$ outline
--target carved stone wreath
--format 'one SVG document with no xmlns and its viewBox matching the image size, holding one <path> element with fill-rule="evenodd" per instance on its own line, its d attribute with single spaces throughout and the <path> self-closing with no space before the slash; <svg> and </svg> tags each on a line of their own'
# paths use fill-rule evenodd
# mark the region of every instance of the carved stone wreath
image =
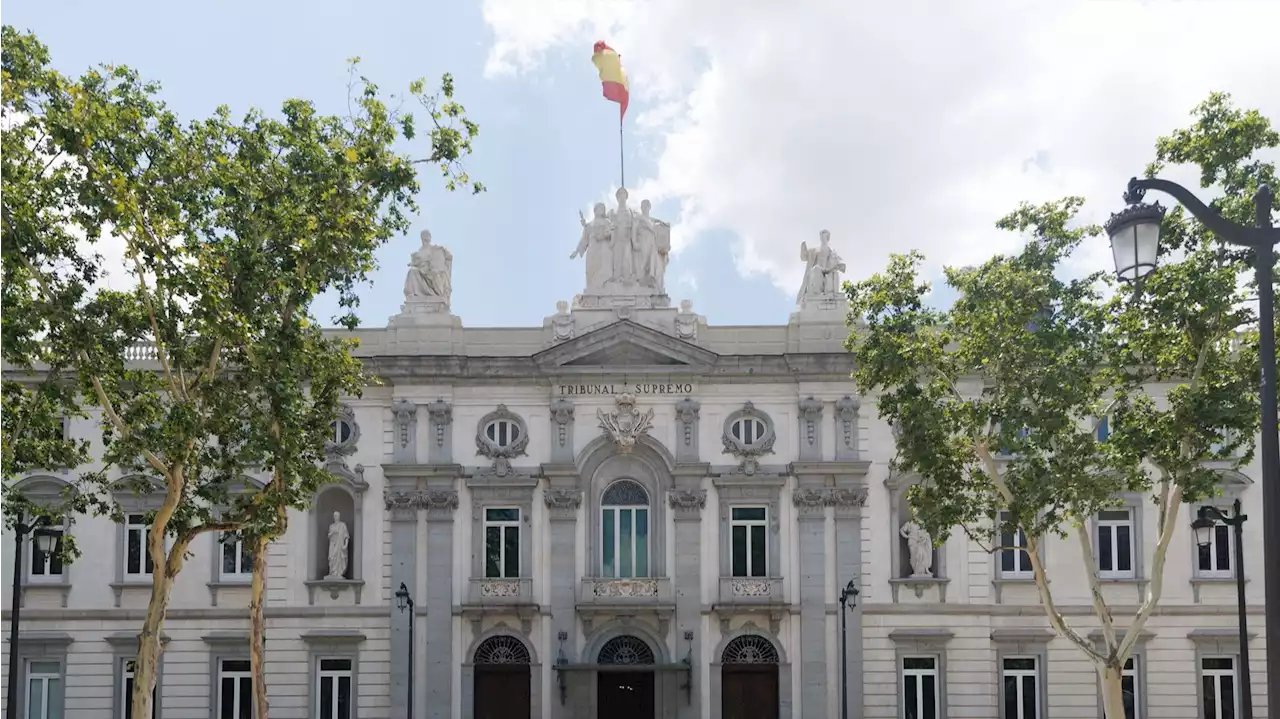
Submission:
<svg viewBox="0 0 1280 719">
<path fill-rule="evenodd" d="M 601 649 L 599 653 L 598 663 L 608 665 L 651 665 L 656 663 L 653 651 L 644 641 L 632 636 L 619 636 L 608 641 Z"/>
<path fill-rule="evenodd" d="M 501 477 L 510 472 L 510 459 L 525 455 L 529 437 L 527 426 L 520 416 L 510 411 L 503 405 L 499 405 L 496 410 L 484 416 L 478 423 L 475 437 L 478 454 L 493 460 L 493 468 Z M 486 428 L 491 424 L 501 420 L 509 421 L 516 429 L 517 436 L 504 446 L 489 438 L 486 433 Z"/>
<path fill-rule="evenodd" d="M 773 447 L 776 440 L 776 434 L 773 421 L 769 415 L 755 408 L 752 402 L 746 402 L 742 409 L 729 414 L 724 423 L 722 437 L 725 453 L 733 455 L 740 460 L 740 470 L 743 474 L 752 475 L 759 469 L 758 457 L 773 453 Z M 734 436 L 733 427 L 741 419 L 754 419 L 762 423 L 764 427 L 763 433 L 748 445 L 741 437 Z"/>
<path fill-rule="evenodd" d="M 729 642 L 722 655 L 722 664 L 776 664 L 780 662 L 779 654 L 773 644 L 763 637 L 756 635 L 745 635 L 736 638 Z"/>
<path fill-rule="evenodd" d="M 495 664 L 518 665 L 531 663 L 531 656 L 526 646 L 517 638 L 505 635 L 498 635 L 486 639 L 475 651 L 474 664 Z"/>
</svg>

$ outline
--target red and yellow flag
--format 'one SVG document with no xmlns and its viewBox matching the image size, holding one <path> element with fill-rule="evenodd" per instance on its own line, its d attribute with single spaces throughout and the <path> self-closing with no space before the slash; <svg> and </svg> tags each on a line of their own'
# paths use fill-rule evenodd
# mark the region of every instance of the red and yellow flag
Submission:
<svg viewBox="0 0 1280 719">
<path fill-rule="evenodd" d="M 621 63 L 619 54 L 602 41 L 597 41 L 594 45 L 592 61 L 598 70 L 600 79 L 602 83 L 603 95 L 607 100 L 620 104 L 620 121 L 625 115 L 629 101 L 629 84 Z"/>
</svg>

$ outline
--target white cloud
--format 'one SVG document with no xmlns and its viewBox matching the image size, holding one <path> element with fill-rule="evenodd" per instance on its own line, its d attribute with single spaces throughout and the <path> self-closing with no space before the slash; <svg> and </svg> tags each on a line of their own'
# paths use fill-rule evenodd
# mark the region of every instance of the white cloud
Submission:
<svg viewBox="0 0 1280 719">
<path fill-rule="evenodd" d="M 678 249 L 714 228 L 734 231 L 742 243 L 733 260 L 741 273 L 765 273 L 788 292 L 799 284 L 798 245 L 827 227 L 855 278 L 878 270 L 889 252 L 920 248 L 935 263 L 970 264 L 1019 241 L 994 229 L 992 223 L 1022 200 L 1039 202 L 1074 193 L 1087 197 L 1086 219 L 1100 220 L 1119 206 L 1124 183 L 1152 159 L 1154 138 L 1187 123 L 1190 109 L 1214 90 L 1232 91 L 1238 104 L 1280 119 L 1280 55 L 1274 51 L 1274 28 L 1280 27 L 1280 2 L 1047 2 L 879 3 L 820 0 L 786 4 L 770 0 L 589 0 L 484 0 L 483 13 L 495 36 L 487 69 L 492 74 L 535 72 L 549 51 L 582 49 L 584 64 L 592 41 L 603 38 L 620 51 L 631 79 L 636 128 L 658 139 L 657 172 L 641 181 L 633 196 L 681 201 L 673 241 Z M 1111 262 L 1104 241 L 1082 260 L 1100 268 Z M 1194 174 L 1174 173 L 1171 178 L 1194 183 Z"/>
</svg>

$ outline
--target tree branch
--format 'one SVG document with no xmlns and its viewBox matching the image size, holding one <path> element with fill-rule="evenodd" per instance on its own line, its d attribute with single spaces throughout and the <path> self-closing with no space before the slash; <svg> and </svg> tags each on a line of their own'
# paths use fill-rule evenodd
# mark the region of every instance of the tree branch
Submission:
<svg viewBox="0 0 1280 719">
<path fill-rule="evenodd" d="M 1076 522 L 1075 527 L 1075 533 L 1080 544 L 1094 610 L 1101 624 L 1106 647 L 1109 654 L 1116 646 L 1116 636 L 1113 615 L 1103 596 L 1101 582 L 1098 575 L 1096 559 L 1092 546 L 1092 539 L 1084 522 Z"/>
</svg>

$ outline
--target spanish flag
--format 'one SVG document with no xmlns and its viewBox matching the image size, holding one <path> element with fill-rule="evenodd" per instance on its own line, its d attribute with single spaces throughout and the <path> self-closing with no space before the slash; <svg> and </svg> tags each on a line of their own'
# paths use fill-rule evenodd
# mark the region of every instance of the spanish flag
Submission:
<svg viewBox="0 0 1280 719">
<path fill-rule="evenodd" d="M 592 61 L 598 70 L 600 79 L 602 83 L 603 95 L 607 100 L 620 104 L 620 121 L 625 115 L 629 101 L 629 85 L 618 54 L 603 41 L 597 41 L 594 45 Z"/>
</svg>

